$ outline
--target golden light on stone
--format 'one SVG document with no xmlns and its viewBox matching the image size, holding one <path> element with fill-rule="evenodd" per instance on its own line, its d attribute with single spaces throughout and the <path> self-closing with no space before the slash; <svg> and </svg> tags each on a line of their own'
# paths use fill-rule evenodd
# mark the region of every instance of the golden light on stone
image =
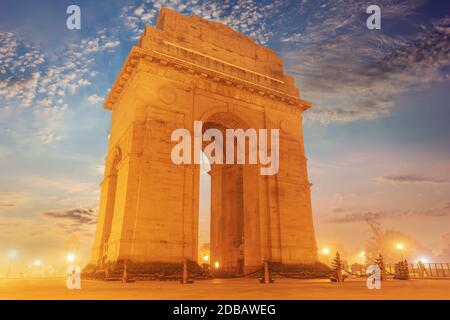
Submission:
<svg viewBox="0 0 450 320">
<path fill-rule="evenodd" d="M 211 171 L 211 230 L 209 259 L 219 256 L 221 268 L 232 274 L 242 273 L 243 269 L 261 266 L 264 256 L 274 256 L 273 261 L 285 264 L 314 264 L 319 260 L 314 232 L 310 192 L 302 132 L 302 112 L 312 107 L 309 102 L 302 100 L 293 79 L 283 71 L 282 60 L 273 50 L 260 45 L 225 25 L 209 22 L 197 17 L 188 17 L 168 9 L 161 9 L 156 27 L 147 27 L 138 44 L 133 47 L 105 103 L 105 108 L 112 111 L 112 120 L 105 174 L 101 187 L 97 228 L 90 265 L 100 267 L 105 259 L 114 264 L 126 258 L 150 265 L 155 263 L 178 264 L 185 260 L 206 260 L 198 253 L 199 231 L 199 179 L 192 179 L 190 184 L 183 177 L 199 177 L 200 167 L 175 164 L 171 158 L 172 149 L 177 143 L 170 137 L 176 129 L 186 129 L 192 136 L 191 120 L 202 122 L 206 128 L 223 130 L 249 128 L 256 130 L 268 129 L 266 124 L 271 123 L 282 131 L 279 143 L 282 155 L 276 183 L 271 179 L 261 179 L 260 172 L 251 164 L 233 165 L 214 164 Z M 139 103 L 134 103 L 136 95 L 141 97 Z M 203 150 L 207 147 L 199 143 L 198 148 Z M 283 155 L 290 153 L 288 161 Z M 212 266 L 219 268 L 219 261 Z"/>
</svg>

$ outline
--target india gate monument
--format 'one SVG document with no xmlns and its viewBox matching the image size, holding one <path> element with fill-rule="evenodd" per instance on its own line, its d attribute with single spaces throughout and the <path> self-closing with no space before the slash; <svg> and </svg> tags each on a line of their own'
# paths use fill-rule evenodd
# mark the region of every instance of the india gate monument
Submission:
<svg viewBox="0 0 450 320">
<path fill-rule="evenodd" d="M 229 129 L 279 129 L 279 167 L 276 174 L 261 175 L 261 164 L 212 163 L 209 174 L 211 178 L 211 219 L 210 260 L 213 271 L 233 275 L 242 274 L 260 268 L 264 261 L 282 265 L 315 264 L 318 260 L 312 216 L 311 199 L 302 129 L 302 113 L 311 106 L 308 102 L 301 100 L 293 78 L 284 73 L 281 58 L 272 50 L 257 44 L 248 37 L 222 24 L 180 14 L 168 9 L 161 9 L 155 28 L 147 27 L 139 41 L 131 50 L 103 106 L 113 113 L 104 177 L 101 188 L 98 222 L 90 266 L 99 269 L 125 262 L 142 267 L 181 265 L 184 261 L 198 263 L 200 165 L 196 163 L 175 164 L 170 156 L 176 143 L 171 138 L 175 129 L 184 128 L 194 135 L 194 124 L 201 121 L 203 131 L 212 128 L 224 133 Z M 203 140 L 199 148 L 204 149 L 206 144 Z M 200 156 L 192 150 L 192 158 Z"/>
</svg>

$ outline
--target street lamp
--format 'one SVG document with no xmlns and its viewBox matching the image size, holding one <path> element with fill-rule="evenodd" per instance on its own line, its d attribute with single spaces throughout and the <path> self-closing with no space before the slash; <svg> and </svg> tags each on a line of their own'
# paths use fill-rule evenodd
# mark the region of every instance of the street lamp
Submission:
<svg viewBox="0 0 450 320">
<path fill-rule="evenodd" d="M 424 263 L 428 263 L 428 259 L 425 257 L 420 257 L 421 258 L 418 258 L 417 262 L 420 263 L 418 262 Z"/>
<path fill-rule="evenodd" d="M 8 256 L 9 259 L 13 259 L 16 258 L 17 254 L 18 253 L 14 250 L 10 250 L 12 251 L 9 251 Z"/>
<path fill-rule="evenodd" d="M 76 257 L 75 254 L 71 253 L 69 253 L 66 258 L 67 262 L 72 263 L 74 262 Z"/>
<path fill-rule="evenodd" d="M 41 260 L 40 259 L 36 259 L 34 262 L 34 265 L 38 267 L 39 266 L 41 265 Z"/>
<path fill-rule="evenodd" d="M 206 264 L 209 260 L 209 256 L 208 255 L 204 255 L 203 258 L 203 259 Z"/>
<path fill-rule="evenodd" d="M 214 264 L 215 269 L 219 269 L 219 267 L 220 265 L 218 261 L 217 260 Z"/>
<path fill-rule="evenodd" d="M 361 251 L 360 254 L 361 259 L 363 264 L 367 263 L 366 262 L 366 255 L 365 251 Z"/>
<path fill-rule="evenodd" d="M 325 262 L 328 266 L 329 264 L 329 259 L 330 249 L 326 247 L 322 249 L 322 253 L 325 258 Z"/>
</svg>

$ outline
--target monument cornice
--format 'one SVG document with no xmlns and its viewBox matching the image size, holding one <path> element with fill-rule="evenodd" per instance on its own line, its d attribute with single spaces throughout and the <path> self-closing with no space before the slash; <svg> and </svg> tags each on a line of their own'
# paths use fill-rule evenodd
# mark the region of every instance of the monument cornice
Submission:
<svg viewBox="0 0 450 320">
<path fill-rule="evenodd" d="M 300 98 L 264 85 L 252 82 L 241 77 L 238 77 L 212 68 L 206 67 L 176 56 L 154 50 L 147 50 L 134 45 L 131 51 L 115 82 L 112 87 L 110 92 L 104 103 L 104 108 L 112 110 L 114 105 L 122 92 L 131 76 L 136 70 L 139 60 L 142 59 L 151 63 L 156 63 L 163 67 L 172 68 L 190 75 L 196 75 L 206 79 L 210 79 L 217 83 L 243 90 L 269 98 L 292 107 L 297 107 L 304 111 L 311 107 L 311 103 Z M 224 69 L 231 67 L 226 64 L 223 64 Z M 243 72 L 253 72 L 251 71 L 244 71 L 243 68 L 238 67 Z"/>
</svg>

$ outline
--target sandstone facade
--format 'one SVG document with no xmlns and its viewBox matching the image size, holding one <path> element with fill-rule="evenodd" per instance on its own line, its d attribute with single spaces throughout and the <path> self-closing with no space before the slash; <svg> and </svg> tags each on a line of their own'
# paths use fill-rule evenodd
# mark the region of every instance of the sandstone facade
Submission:
<svg viewBox="0 0 450 320">
<path fill-rule="evenodd" d="M 249 38 L 221 24 L 179 14 L 162 8 L 155 28 L 147 27 L 138 44 L 133 47 L 105 103 L 105 108 L 112 111 L 112 124 L 104 178 L 101 184 L 101 194 L 98 223 L 91 263 L 97 265 L 127 259 L 137 262 L 157 262 L 180 263 L 185 259 L 196 261 L 198 246 L 199 165 L 173 165 L 170 155 L 173 144 L 170 133 L 177 128 L 193 129 L 193 120 L 200 120 L 208 127 L 231 128 L 280 129 L 280 168 L 278 174 L 271 176 L 260 176 L 258 165 L 213 165 L 211 172 L 211 263 L 219 262 L 219 269 L 224 272 L 239 273 L 258 268 L 264 260 L 288 264 L 311 263 L 318 262 L 312 217 L 310 193 L 302 131 L 302 112 L 309 108 L 310 104 L 302 100 L 292 78 L 284 74 L 280 57 L 272 50 L 256 44 Z"/>
</svg>

